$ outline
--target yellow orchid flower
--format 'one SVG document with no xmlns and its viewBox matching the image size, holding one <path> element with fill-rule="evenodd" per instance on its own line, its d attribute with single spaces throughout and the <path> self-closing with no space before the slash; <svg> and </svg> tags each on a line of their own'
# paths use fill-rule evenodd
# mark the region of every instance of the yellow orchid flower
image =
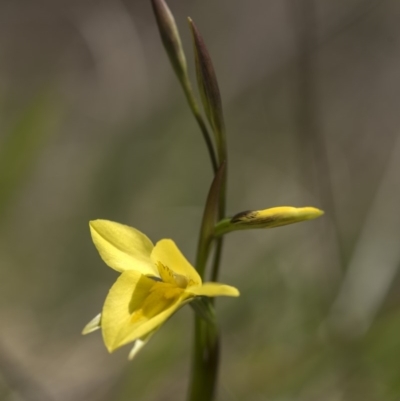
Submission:
<svg viewBox="0 0 400 401">
<path fill-rule="evenodd" d="M 135 342 L 130 358 L 148 341 L 151 336 L 168 318 L 182 306 L 197 297 L 232 296 L 238 296 L 239 292 L 236 288 L 218 283 L 209 282 L 203 284 L 200 276 L 179 250 L 175 243 L 169 239 L 162 239 L 154 245 L 147 236 L 134 228 L 114 222 L 105 220 L 96 220 L 90 222 L 91 235 L 94 243 L 104 262 L 110 267 L 122 273 L 110 290 L 103 307 L 102 313 L 97 316 L 84 327 L 83 334 L 87 334 L 101 328 L 104 341 L 109 353 L 128 343 Z"/>
</svg>

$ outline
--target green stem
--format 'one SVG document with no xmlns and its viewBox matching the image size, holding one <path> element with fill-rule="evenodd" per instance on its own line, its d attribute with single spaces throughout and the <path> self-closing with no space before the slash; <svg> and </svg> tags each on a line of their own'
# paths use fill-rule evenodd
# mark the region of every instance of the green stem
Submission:
<svg viewBox="0 0 400 401">
<path fill-rule="evenodd" d="M 229 233 L 229 232 L 234 230 L 234 229 L 231 223 L 231 218 L 225 218 L 221 220 L 216 224 L 214 232 L 214 237 L 221 237 L 225 234 Z M 212 280 L 214 281 L 216 278 L 215 279 L 213 275 Z"/>
<path fill-rule="evenodd" d="M 195 342 L 192 374 L 188 399 L 191 401 L 209 401 L 214 400 L 217 381 L 219 360 L 219 343 L 218 330 L 216 325 L 211 325 L 201 318 L 195 315 Z"/>
<path fill-rule="evenodd" d="M 220 353 L 218 329 L 216 323 L 212 324 L 195 315 L 195 329 L 193 359 L 191 379 L 188 398 L 189 401 L 210 401 L 214 400 L 216 391 L 218 375 L 219 357 Z M 217 142 L 218 164 L 213 151 L 212 156 L 213 169 L 217 172 L 214 180 L 218 177 L 218 173 L 222 173 L 218 195 L 218 220 L 225 218 L 226 198 L 227 176 L 227 153 L 224 124 L 221 118 L 217 127 L 210 121 Z M 212 241 L 214 240 L 213 229 L 207 233 L 203 219 L 203 223 L 200 232 L 196 267 L 202 279 L 204 279 L 206 264 L 208 259 Z M 223 238 L 222 236 L 216 240 L 216 247 L 212 267 L 211 276 L 213 281 L 217 280 L 218 276 L 223 244 Z M 189 83 L 187 82 L 187 91 L 186 93 L 194 115 L 199 115 L 197 104 L 194 100 Z M 203 133 L 211 155 L 212 144 L 208 145 L 207 139 L 211 140 L 207 131 L 207 137 Z M 211 307 L 215 303 L 211 299 Z M 204 124 L 202 117 L 200 121 Z M 195 102 L 191 103 L 190 98 Z"/>
<path fill-rule="evenodd" d="M 203 118 L 201 114 L 196 100 L 193 94 L 192 88 L 189 81 L 186 77 L 185 79 L 180 80 L 182 87 L 191 110 L 199 126 L 201 131 L 208 150 L 209 155 L 213 170 L 214 174 L 217 172 L 218 167 L 217 158 L 214 150 L 213 143 Z"/>
<path fill-rule="evenodd" d="M 223 236 L 220 237 L 216 239 L 216 243 L 214 257 L 212 266 L 211 277 L 211 281 L 215 283 L 218 279 L 219 272 L 219 268 L 221 260 L 223 247 Z M 212 301 L 214 300 L 213 298 Z"/>
<path fill-rule="evenodd" d="M 211 274 L 211 281 L 215 282 L 218 280 L 219 270 L 222 254 L 223 245 L 224 241 L 224 237 L 220 235 L 220 237 L 216 239 L 216 245 L 212 267 Z M 227 175 L 227 166 L 225 166 L 224 175 L 221 186 L 219 202 L 219 220 L 224 219 L 226 211 L 226 197 Z M 226 153 L 219 157 L 225 157 L 225 164 L 226 162 Z"/>
<path fill-rule="evenodd" d="M 205 320 L 195 314 L 195 330 L 192 368 L 188 399 L 191 401 L 211 401 L 214 399 L 217 382 L 219 359 L 219 339 L 217 326 L 215 320 Z M 222 164 L 215 177 L 207 199 L 200 231 L 196 260 L 196 268 L 203 281 L 204 279 L 206 267 L 214 237 L 213 235 L 216 215 L 220 215 L 221 211 L 224 207 L 225 182 L 226 178 L 225 169 L 225 163 Z M 222 238 L 219 238 L 217 244 L 213 266 L 213 276 L 218 273 L 218 266 L 220 259 L 222 247 Z M 208 300 L 212 309 L 213 307 L 212 301 Z"/>
<path fill-rule="evenodd" d="M 193 401 L 212 401 L 215 396 L 217 384 L 219 360 L 219 340 L 218 329 L 216 323 L 208 322 L 195 314 L 195 331 L 192 369 L 189 390 L 188 400 Z M 213 238 L 213 230 L 207 231 L 207 220 L 204 216 L 200 232 L 196 262 L 196 267 L 202 279 L 204 279 L 206 265 L 208 260 Z M 217 281 L 223 244 L 223 236 L 217 239 L 211 275 L 213 281 Z M 226 178 L 226 167 L 224 162 L 224 165 L 221 186 L 219 191 L 218 206 L 218 215 L 219 217 L 225 213 Z M 213 299 L 210 299 L 211 305 L 213 305 Z M 207 215 L 207 205 L 205 213 Z"/>
<path fill-rule="evenodd" d="M 214 399 L 217 380 L 219 353 L 219 347 L 218 330 L 216 325 L 199 317 L 196 313 L 195 316 L 195 325 L 194 344 L 192 365 L 191 378 L 189 389 L 188 400 L 193 401 L 210 401 Z M 211 242 L 211 238 L 207 238 L 204 234 L 203 225 L 200 233 L 196 261 L 196 267 L 203 280 L 205 269 L 209 255 Z"/>
</svg>

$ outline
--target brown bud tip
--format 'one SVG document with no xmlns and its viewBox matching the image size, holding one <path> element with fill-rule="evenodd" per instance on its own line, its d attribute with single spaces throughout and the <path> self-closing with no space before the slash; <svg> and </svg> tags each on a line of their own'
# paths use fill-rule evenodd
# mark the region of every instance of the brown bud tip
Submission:
<svg viewBox="0 0 400 401">
<path fill-rule="evenodd" d="M 162 41 L 175 71 L 179 78 L 182 78 L 186 73 L 186 59 L 183 50 L 178 30 L 173 15 L 164 0 L 152 0 L 152 5 Z"/>
</svg>

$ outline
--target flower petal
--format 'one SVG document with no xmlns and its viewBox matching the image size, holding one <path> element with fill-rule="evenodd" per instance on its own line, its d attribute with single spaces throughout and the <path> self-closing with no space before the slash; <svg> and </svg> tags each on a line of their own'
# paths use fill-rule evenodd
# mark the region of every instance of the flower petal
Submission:
<svg viewBox="0 0 400 401">
<path fill-rule="evenodd" d="M 150 259 L 150 255 L 153 249 L 153 245 L 149 238 L 139 231 L 131 227 L 107 220 L 95 220 L 90 222 L 90 228 L 93 241 L 103 260 L 110 267 L 120 272 L 128 270 L 134 270 L 146 275 L 158 276 L 158 271 Z"/>
<path fill-rule="evenodd" d="M 236 297 L 240 295 L 239 291 L 234 287 L 227 285 L 222 284 L 213 282 L 209 282 L 199 286 L 193 286 L 186 288 L 185 292 L 198 296 L 205 296 L 209 297 L 222 296 L 231 296 Z"/>
<path fill-rule="evenodd" d="M 130 270 L 122 273 L 112 287 L 106 299 L 103 309 L 101 322 L 103 338 L 107 349 L 111 352 L 120 347 L 128 343 L 144 337 L 156 329 L 176 311 L 185 301 L 190 295 L 185 293 L 183 289 L 151 279 L 135 271 Z"/>
<path fill-rule="evenodd" d="M 107 349 L 111 352 L 118 347 L 117 340 L 119 333 L 124 327 L 130 323 L 131 316 L 134 310 L 138 309 L 148 294 L 155 281 L 147 277 L 136 271 L 128 270 L 121 274 L 110 290 L 103 307 L 101 324 L 103 337 Z"/>
<path fill-rule="evenodd" d="M 176 245 L 173 240 L 167 239 L 163 239 L 157 242 L 151 254 L 151 258 L 155 264 L 161 263 L 166 266 L 175 273 L 185 277 L 193 282 L 193 284 L 199 285 L 202 281 L 199 275 L 192 265 L 191 265 L 180 251 Z"/>
<path fill-rule="evenodd" d="M 94 317 L 84 328 L 82 332 L 83 335 L 85 335 L 95 331 L 101 328 L 101 313 L 100 313 Z"/>
<path fill-rule="evenodd" d="M 147 320 L 140 322 L 128 324 L 123 327 L 119 334 L 115 344 L 115 349 L 128 343 L 138 339 L 155 330 L 162 324 L 175 312 L 182 306 L 185 304 L 186 294 L 183 294 L 181 297 L 177 298 L 173 304 L 160 313 L 151 318 Z"/>
</svg>

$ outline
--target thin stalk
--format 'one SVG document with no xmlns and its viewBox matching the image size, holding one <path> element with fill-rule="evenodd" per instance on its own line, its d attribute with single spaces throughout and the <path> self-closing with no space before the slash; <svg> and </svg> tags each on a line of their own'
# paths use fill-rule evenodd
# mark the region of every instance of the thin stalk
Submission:
<svg viewBox="0 0 400 401">
<path fill-rule="evenodd" d="M 211 271 L 211 281 L 215 282 L 218 280 L 220 263 L 221 263 L 222 253 L 224 241 L 224 236 L 221 236 L 215 239 L 216 244 L 215 249 L 213 261 Z M 224 180 L 223 178 L 222 186 L 220 194 L 219 211 L 219 220 L 221 220 L 225 217 L 226 211 L 226 189 L 227 171 L 225 168 Z M 214 299 L 211 299 L 212 303 L 214 303 Z"/>
<path fill-rule="evenodd" d="M 216 219 L 221 220 L 225 215 L 227 176 L 227 152 L 221 100 L 217 80 L 210 56 L 202 37 L 190 17 L 189 24 L 191 30 L 195 52 L 196 72 L 199 90 L 207 117 L 214 134 L 218 159 L 218 169 L 207 201 L 200 235 L 198 260 L 201 263 L 197 266 L 203 279 L 208 258 L 215 227 Z M 194 352 L 192 375 L 189 391 L 189 401 L 211 401 L 215 398 L 219 360 L 219 338 L 216 324 L 209 323 L 196 316 L 195 325 Z M 217 239 L 211 276 L 217 278 L 222 251 L 223 237 Z M 213 219 L 207 218 L 211 210 Z M 211 307 L 214 302 L 210 301 Z"/>
<path fill-rule="evenodd" d="M 194 345 L 191 378 L 188 397 L 189 401 L 210 401 L 214 399 L 215 392 L 217 381 L 219 354 L 219 347 L 218 330 L 215 320 L 209 321 L 203 319 L 196 314 L 195 319 Z M 196 269 L 203 280 L 211 248 L 216 218 L 219 215 L 220 199 L 223 181 L 226 177 L 225 170 L 225 162 L 221 166 L 218 170 L 211 186 L 207 199 L 200 230 L 196 259 Z"/>
<path fill-rule="evenodd" d="M 206 321 L 195 313 L 194 342 L 191 378 L 189 389 L 188 401 L 210 401 L 214 399 L 217 377 L 219 354 L 219 347 L 218 330 L 216 325 Z M 211 246 L 211 238 L 204 235 L 203 223 L 199 238 L 196 260 L 196 268 L 203 280 L 206 266 Z"/>
<path fill-rule="evenodd" d="M 194 328 L 194 344 L 192 364 L 191 379 L 189 389 L 188 400 L 193 401 L 210 401 L 214 400 L 217 381 L 219 361 L 219 342 L 218 329 L 216 325 L 203 319 L 196 314 Z M 197 257 L 196 259 L 198 263 L 196 266 L 199 273 L 203 278 L 207 261 L 209 256 L 210 246 L 210 242 L 201 236 L 200 237 Z"/>
<path fill-rule="evenodd" d="M 219 163 L 225 163 L 224 173 L 221 185 L 219 201 L 219 212 L 218 216 L 219 220 L 224 219 L 226 214 L 226 204 L 227 182 L 228 173 L 227 160 L 227 144 L 226 139 L 225 126 L 223 121 L 221 118 L 221 123 L 219 129 L 219 135 L 217 135 L 221 142 L 218 147 L 218 153 Z M 224 240 L 224 236 L 219 236 L 221 237 L 215 239 L 216 244 L 214 256 L 211 271 L 211 281 L 218 281 L 220 262 L 221 264 L 222 253 Z M 212 303 L 214 303 L 214 299 L 211 299 Z"/>
<path fill-rule="evenodd" d="M 218 164 L 217 159 L 213 145 L 213 143 L 203 118 L 200 112 L 198 104 L 194 96 L 191 85 L 188 79 L 180 80 L 183 90 L 191 110 L 199 126 L 205 142 L 207 147 L 214 174 L 218 171 Z"/>
<path fill-rule="evenodd" d="M 215 397 L 218 375 L 220 348 L 219 335 L 217 326 L 202 319 L 196 315 L 195 318 L 195 328 L 192 372 L 188 400 L 193 401 L 212 401 Z M 202 226 L 199 238 L 198 251 L 196 259 L 196 267 L 203 280 L 206 266 L 208 260 L 212 242 L 214 238 L 203 235 L 204 231 Z M 211 273 L 211 280 L 217 282 L 223 247 L 223 236 L 215 239 L 216 245 Z M 222 162 L 225 166 L 222 174 L 221 185 L 219 193 L 218 204 L 218 219 L 225 215 L 226 195 L 226 184 L 227 174 L 226 161 Z M 209 300 L 213 306 L 214 299 Z"/>
<path fill-rule="evenodd" d="M 223 121 L 221 118 L 221 124 L 219 128 L 219 135 L 217 135 L 221 142 L 218 147 L 218 157 L 220 163 L 225 163 L 224 173 L 221 185 L 219 201 L 219 207 L 218 216 L 219 220 L 224 219 L 226 214 L 226 203 L 227 181 L 228 172 L 227 165 L 227 146 L 226 139 L 225 126 Z M 219 236 L 221 237 L 215 238 L 216 245 L 214 255 L 211 271 L 211 281 L 216 282 L 218 279 L 224 241 L 224 236 Z M 211 299 L 212 304 L 214 304 L 214 299 Z"/>
<path fill-rule="evenodd" d="M 216 239 L 216 244 L 211 274 L 211 281 L 215 283 L 218 279 L 219 272 L 219 268 L 221 260 L 223 247 L 224 242 L 223 241 L 224 236 L 220 236 L 220 237 Z M 210 300 L 213 302 L 214 298 Z"/>
</svg>

